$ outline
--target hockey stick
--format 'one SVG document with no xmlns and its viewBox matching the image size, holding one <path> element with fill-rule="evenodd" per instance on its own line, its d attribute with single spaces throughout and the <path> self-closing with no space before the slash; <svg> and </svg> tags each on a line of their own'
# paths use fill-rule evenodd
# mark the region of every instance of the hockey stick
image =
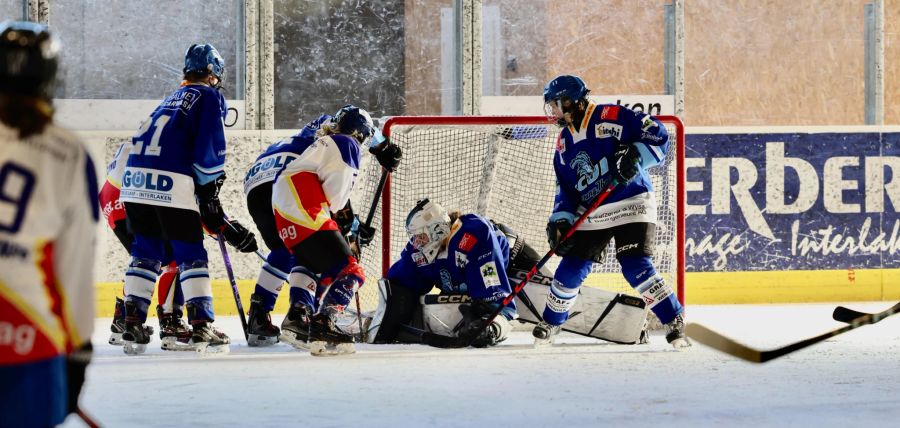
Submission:
<svg viewBox="0 0 900 428">
<path fill-rule="evenodd" d="M 428 332 L 423 332 L 422 337 L 423 343 L 436 347 L 447 348 L 455 348 L 468 347 L 486 329 L 490 326 L 493 321 L 502 311 L 518 294 L 535 274 L 544 266 L 555 253 L 557 248 L 564 242 L 569 239 L 592 212 L 596 210 L 618 185 L 618 180 L 614 179 L 610 183 L 596 199 L 592 205 L 574 222 L 567 232 L 528 272 L 513 289 L 511 293 L 501 301 L 499 305 L 489 317 L 484 319 L 483 323 L 467 335 L 456 337 L 445 336 Z"/>
<path fill-rule="evenodd" d="M 91 417 L 80 407 L 76 407 L 75 414 L 90 428 L 99 428 L 100 426 L 98 422 L 97 422 Z"/>
<path fill-rule="evenodd" d="M 858 311 L 842 306 L 837 306 L 834 310 L 832 316 L 834 320 L 840 322 L 849 323 L 856 319 L 860 317 L 874 314 L 863 312 Z"/>
<path fill-rule="evenodd" d="M 244 335 L 246 340 L 249 338 L 248 333 L 248 324 L 244 312 L 239 292 L 228 253 L 225 244 L 224 235 L 218 234 L 217 239 L 222 255 L 228 278 L 229 279 L 236 305 L 240 318 Z"/>
<path fill-rule="evenodd" d="M 374 217 L 375 212 L 377 208 L 378 202 L 381 197 L 389 172 L 387 169 L 382 168 L 382 173 L 374 195 L 372 203 L 370 205 L 370 210 L 366 218 L 365 225 L 366 227 L 370 227 Z M 368 330 L 363 329 L 361 308 L 358 289 L 354 296 L 356 307 L 358 324 L 363 343 L 368 343 Z M 363 246 L 358 243 L 361 259 L 361 255 Z"/>
<path fill-rule="evenodd" d="M 805 348 L 860 327 L 878 322 L 885 318 L 900 312 L 900 302 L 891 307 L 878 313 L 866 314 L 851 320 L 847 326 L 788 345 L 770 350 L 763 350 L 755 349 L 737 342 L 699 324 L 689 323 L 686 327 L 686 332 L 689 337 L 705 345 L 744 360 L 756 363 L 763 363 Z"/>
</svg>

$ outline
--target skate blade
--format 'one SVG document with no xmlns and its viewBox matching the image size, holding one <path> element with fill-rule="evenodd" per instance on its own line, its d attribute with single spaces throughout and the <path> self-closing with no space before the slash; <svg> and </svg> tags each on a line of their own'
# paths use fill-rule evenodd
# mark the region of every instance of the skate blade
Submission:
<svg viewBox="0 0 900 428">
<path fill-rule="evenodd" d="M 690 341 L 686 338 L 680 338 L 673 340 L 670 344 L 672 345 L 674 349 L 679 350 L 687 349 L 692 347 L 692 345 Z"/>
<path fill-rule="evenodd" d="M 271 346 L 279 342 L 279 336 L 266 336 L 251 334 L 249 334 L 247 339 L 249 347 L 262 347 Z"/>
<path fill-rule="evenodd" d="M 166 337 L 161 340 L 161 349 L 168 351 L 190 351 L 195 349 L 194 345 L 189 342 L 183 342 L 179 341 L 174 337 Z"/>
<path fill-rule="evenodd" d="M 330 344 L 327 342 L 319 341 L 309 343 L 310 354 L 314 356 L 331 356 L 351 354 L 355 353 L 355 348 L 353 343 L 348 343 Z"/>
<path fill-rule="evenodd" d="M 124 340 L 122 338 L 122 333 L 111 333 L 108 343 L 111 345 L 116 346 L 121 346 L 124 344 Z"/>
<path fill-rule="evenodd" d="M 310 344 L 306 341 L 299 338 L 296 334 L 289 331 L 283 331 L 279 337 L 280 341 L 286 343 L 299 350 L 303 350 L 305 351 L 310 349 Z"/>
<path fill-rule="evenodd" d="M 217 345 L 211 346 L 207 342 L 203 342 L 195 345 L 195 350 L 198 355 L 205 357 L 210 356 L 217 356 L 226 355 L 230 353 L 230 348 L 228 344 Z"/>
<path fill-rule="evenodd" d="M 145 353 L 146 349 L 146 344 L 141 344 L 134 342 L 123 341 L 123 350 L 125 354 L 130 355 L 137 355 Z"/>
</svg>

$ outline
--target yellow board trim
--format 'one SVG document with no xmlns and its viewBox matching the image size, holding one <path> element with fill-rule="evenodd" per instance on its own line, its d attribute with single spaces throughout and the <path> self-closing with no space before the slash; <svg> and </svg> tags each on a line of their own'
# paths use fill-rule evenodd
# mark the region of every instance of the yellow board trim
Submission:
<svg viewBox="0 0 900 428">
<path fill-rule="evenodd" d="M 835 302 L 862 301 L 900 301 L 900 269 L 872 269 L 865 270 L 781 271 L 751 272 L 707 272 L 686 274 L 686 285 L 687 305 Z M 112 317 L 116 296 L 121 296 L 123 283 L 119 282 L 96 283 L 97 296 L 96 317 Z M 212 281 L 215 311 L 217 315 L 237 315 L 229 281 L 222 279 Z M 237 280 L 245 312 L 249 307 L 249 297 L 255 286 L 255 280 Z M 279 294 L 274 313 L 286 313 L 288 306 L 288 294 L 286 290 Z M 607 282 L 602 274 L 593 274 L 585 282 L 586 287 Z M 151 316 L 155 316 L 155 309 L 150 309 Z M 155 299 L 151 306 L 155 308 Z"/>
</svg>

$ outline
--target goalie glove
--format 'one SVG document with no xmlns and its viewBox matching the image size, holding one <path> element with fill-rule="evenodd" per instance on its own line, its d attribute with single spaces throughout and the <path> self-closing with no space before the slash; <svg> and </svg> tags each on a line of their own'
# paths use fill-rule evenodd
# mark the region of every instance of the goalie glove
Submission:
<svg viewBox="0 0 900 428">
<path fill-rule="evenodd" d="M 562 240 L 571 228 L 573 223 L 571 219 L 567 217 L 562 217 L 549 221 L 546 229 L 549 247 L 556 248 L 555 253 L 560 256 L 564 256 L 571 250 L 574 245 L 574 240 L 570 238 L 562 242 Z"/>
<path fill-rule="evenodd" d="M 385 140 L 384 142 L 376 146 L 369 147 L 369 152 L 374 155 L 379 164 L 387 171 L 392 172 L 399 166 L 402 156 L 402 151 L 400 147 Z"/>
<path fill-rule="evenodd" d="M 466 323 L 459 333 L 459 337 L 470 337 L 477 333 L 477 335 L 472 339 L 471 346 L 478 348 L 482 348 L 495 345 L 505 340 L 511 328 L 507 319 L 501 314 L 495 317 L 487 327 L 482 328 L 488 317 L 492 315 L 498 304 L 476 300 L 469 304 L 461 304 L 458 310 L 462 313 Z"/>
<path fill-rule="evenodd" d="M 616 168 L 616 175 L 621 183 L 626 183 L 633 179 L 639 172 L 640 168 L 640 162 L 641 158 L 637 147 L 632 144 L 622 144 L 617 149 L 614 155 Z"/>
</svg>

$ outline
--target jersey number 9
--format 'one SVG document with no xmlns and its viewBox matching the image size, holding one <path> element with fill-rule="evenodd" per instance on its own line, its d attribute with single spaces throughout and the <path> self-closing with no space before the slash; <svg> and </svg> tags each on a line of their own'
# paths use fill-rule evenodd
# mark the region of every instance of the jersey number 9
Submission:
<svg viewBox="0 0 900 428">
<path fill-rule="evenodd" d="M 0 231 L 14 234 L 18 232 L 25 217 L 26 209 L 32 195 L 36 179 L 31 171 L 13 162 L 8 162 L 0 168 Z"/>
</svg>

